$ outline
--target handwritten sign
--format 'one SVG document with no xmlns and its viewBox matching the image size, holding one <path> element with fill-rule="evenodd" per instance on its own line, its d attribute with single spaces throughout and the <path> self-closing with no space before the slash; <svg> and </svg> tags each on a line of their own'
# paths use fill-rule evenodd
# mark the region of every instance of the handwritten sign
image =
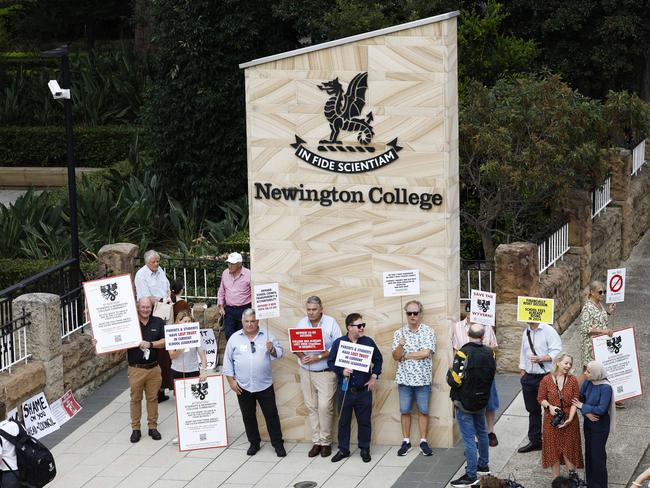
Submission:
<svg viewBox="0 0 650 488">
<path fill-rule="evenodd" d="M 308 328 L 289 328 L 290 349 L 292 353 L 299 352 L 320 352 L 325 350 L 322 328 L 320 327 L 312 327 Z"/>
<path fill-rule="evenodd" d="M 59 429 L 59 427 L 54 418 L 48 402 L 43 392 L 32 397 L 22 404 L 22 411 L 25 428 L 28 434 L 38 439 L 46 435 Z"/>
<path fill-rule="evenodd" d="M 471 321 L 479 324 L 493 326 L 495 325 L 496 307 L 496 294 L 485 291 L 477 290 L 471 290 L 470 301 L 471 301 L 470 312 L 470 319 Z"/>
<path fill-rule="evenodd" d="M 7 413 L 7 420 L 11 420 L 12 419 L 16 421 L 17 422 L 19 421 L 18 416 L 18 408 L 14 408 Z"/>
<path fill-rule="evenodd" d="M 255 303 L 256 319 L 259 320 L 280 317 L 280 309 L 279 288 L 278 283 L 270 283 L 272 284 L 256 285 L 254 288 Z"/>
<path fill-rule="evenodd" d="M 607 275 L 606 303 L 616 303 L 623 302 L 625 297 L 625 276 L 626 268 L 619 268 L 617 269 L 609 269 Z"/>
<path fill-rule="evenodd" d="M 64 424 L 76 415 L 82 408 L 75 399 L 72 390 L 68 390 L 62 397 L 55 401 L 50 405 L 52 413 L 58 425 L 60 426 Z"/>
<path fill-rule="evenodd" d="M 374 347 L 368 346 L 345 341 L 340 341 L 335 363 L 336 366 L 353 370 L 365 372 L 369 371 L 371 366 Z"/>
<path fill-rule="evenodd" d="M 185 349 L 199 347 L 201 342 L 200 326 L 198 322 L 192 322 L 190 323 L 172 324 L 164 326 L 165 332 L 165 349 L 170 350 Z"/>
<path fill-rule="evenodd" d="M 612 337 L 606 335 L 595 337 L 592 340 L 595 360 L 601 362 L 607 372 L 607 377 L 612 386 L 614 396 L 616 401 L 629 399 L 642 395 L 642 388 L 634 328 L 630 327 L 622 330 L 615 331 Z"/>
<path fill-rule="evenodd" d="M 420 289 L 419 270 L 415 269 L 416 270 L 407 270 L 387 272 L 383 272 L 383 277 L 384 297 L 402 296 L 411 295 L 420 295 Z"/>
<path fill-rule="evenodd" d="M 201 329 L 200 332 L 203 345 L 206 354 L 207 366 L 208 369 L 215 369 L 217 361 L 218 346 L 213 329 Z"/>
<path fill-rule="evenodd" d="M 554 300 L 552 299 L 518 296 L 517 320 L 521 322 L 527 322 L 553 324 L 554 306 Z"/>
</svg>

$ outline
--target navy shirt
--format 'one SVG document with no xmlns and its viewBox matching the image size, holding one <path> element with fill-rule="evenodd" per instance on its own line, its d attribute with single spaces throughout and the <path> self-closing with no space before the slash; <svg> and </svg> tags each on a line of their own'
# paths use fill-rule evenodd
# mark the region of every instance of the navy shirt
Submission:
<svg viewBox="0 0 650 488">
<path fill-rule="evenodd" d="M 602 384 L 596 385 L 587 380 L 582 384 L 580 394 L 583 404 L 581 411 L 583 415 L 590 413 L 600 416 L 602 416 L 608 413 L 610 407 L 612 394 L 612 387 L 608 384 Z"/>
<path fill-rule="evenodd" d="M 360 389 L 363 388 L 370 379 L 372 374 L 375 374 L 378 378 L 381 373 L 383 360 L 381 353 L 375 342 L 370 337 L 362 336 L 357 341 L 358 344 L 374 348 L 372 358 L 372 366 L 369 372 L 353 371 L 349 385 Z M 341 385 L 343 380 L 343 368 L 334 365 L 335 363 L 340 341 L 352 342 L 347 335 L 336 339 L 332 345 L 327 361 L 328 367 L 336 373 L 339 385 Z"/>
<path fill-rule="evenodd" d="M 164 338 L 164 321 L 160 318 L 151 316 L 146 325 L 140 324 L 143 341 L 154 342 Z M 145 360 L 143 354 L 143 350 L 138 347 L 135 347 L 127 349 L 127 358 L 129 364 L 146 364 L 156 362 L 158 359 L 158 349 L 150 349 L 150 355 L 147 361 Z"/>
</svg>

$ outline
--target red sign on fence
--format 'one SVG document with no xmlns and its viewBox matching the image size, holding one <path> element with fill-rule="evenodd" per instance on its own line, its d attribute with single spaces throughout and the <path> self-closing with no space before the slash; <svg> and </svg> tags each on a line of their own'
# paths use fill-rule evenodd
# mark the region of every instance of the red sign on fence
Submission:
<svg viewBox="0 0 650 488">
<path fill-rule="evenodd" d="M 289 328 L 290 349 L 292 353 L 299 352 L 317 352 L 324 351 L 325 349 L 322 330 L 319 326 L 312 328 Z"/>
</svg>

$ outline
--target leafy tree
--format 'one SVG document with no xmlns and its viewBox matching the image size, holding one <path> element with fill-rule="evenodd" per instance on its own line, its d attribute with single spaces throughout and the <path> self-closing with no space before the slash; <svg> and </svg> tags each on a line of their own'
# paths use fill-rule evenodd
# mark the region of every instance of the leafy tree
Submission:
<svg viewBox="0 0 650 488">
<path fill-rule="evenodd" d="M 632 149 L 649 136 L 650 136 L 650 103 L 646 102 L 634 94 L 627 92 L 618 92 L 610 91 L 607 96 L 604 106 L 604 116 L 609 128 L 609 138 L 610 145 Z"/>
</svg>

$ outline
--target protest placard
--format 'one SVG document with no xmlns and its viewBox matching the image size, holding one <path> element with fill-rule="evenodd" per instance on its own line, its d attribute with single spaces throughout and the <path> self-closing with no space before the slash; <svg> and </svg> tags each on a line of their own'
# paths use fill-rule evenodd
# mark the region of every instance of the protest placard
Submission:
<svg viewBox="0 0 650 488">
<path fill-rule="evenodd" d="M 177 427 L 180 451 L 185 451 L 223 447 L 227 447 L 228 443 L 224 383 L 222 375 L 208 376 L 205 382 L 200 382 L 198 378 L 175 379 Z"/>
<path fill-rule="evenodd" d="M 340 341 L 335 363 L 336 366 L 353 370 L 367 372 L 369 371 L 371 366 L 374 347 L 354 343 L 346 341 Z"/>
<path fill-rule="evenodd" d="M 165 338 L 165 350 L 171 350 L 186 349 L 200 346 L 201 342 L 200 324 L 197 322 L 190 322 L 188 323 L 172 324 L 164 326 Z"/>
<path fill-rule="evenodd" d="M 553 322 L 554 308 L 554 299 L 539 298 L 523 296 L 519 296 L 518 299 L 517 316 L 517 320 L 523 322 L 528 322 L 552 324 Z"/>
<path fill-rule="evenodd" d="M 634 328 L 630 327 L 613 332 L 612 338 L 607 335 L 595 337 L 592 340 L 595 360 L 601 362 L 607 372 L 607 377 L 612 386 L 616 401 L 629 399 L 642 395 L 642 388 Z"/>
<path fill-rule="evenodd" d="M 626 268 L 619 268 L 615 269 L 609 269 L 607 274 L 606 295 L 606 303 L 616 303 L 623 302 L 625 297 L 625 276 Z"/>
<path fill-rule="evenodd" d="M 205 350 L 206 355 L 207 369 L 213 369 L 216 367 L 218 348 L 218 346 L 213 329 L 201 329 L 200 331 L 202 343 Z"/>
<path fill-rule="evenodd" d="M 48 402 L 42 392 L 27 400 L 22 405 L 22 411 L 24 427 L 28 434 L 38 439 L 46 435 L 59 429 L 59 426 L 54 418 Z"/>
<path fill-rule="evenodd" d="M 50 406 L 53 415 L 58 425 L 61 426 L 75 416 L 82 408 L 75 399 L 72 391 L 68 390 L 62 397 L 53 402 Z"/>
<path fill-rule="evenodd" d="M 259 320 L 280 317 L 280 307 L 279 288 L 278 283 L 271 283 L 269 284 L 258 285 L 254 286 L 254 296 L 256 319 Z"/>
<path fill-rule="evenodd" d="M 106 353 L 138 346 L 142 340 L 141 330 L 136 309 L 134 293 L 130 275 L 126 274 L 83 283 L 84 291 L 93 334 L 96 341 L 96 353 Z"/>
<path fill-rule="evenodd" d="M 384 297 L 402 296 L 411 295 L 420 295 L 420 287 L 419 270 L 415 269 L 413 270 L 405 270 L 399 271 L 383 272 L 383 279 Z"/>
<path fill-rule="evenodd" d="M 496 294 L 485 291 L 477 290 L 472 289 L 470 297 L 471 302 L 470 309 L 470 319 L 471 321 L 479 324 L 493 326 L 495 325 L 496 307 Z"/>
<path fill-rule="evenodd" d="M 311 327 L 309 328 L 292 328 L 288 329 L 289 333 L 290 349 L 292 353 L 299 352 L 320 352 L 325 350 L 322 328 L 318 327 Z"/>
<path fill-rule="evenodd" d="M 13 419 L 14 420 L 17 422 L 19 421 L 18 416 L 18 409 L 17 407 L 7 412 L 7 418 L 5 419 L 9 420 Z"/>
</svg>

